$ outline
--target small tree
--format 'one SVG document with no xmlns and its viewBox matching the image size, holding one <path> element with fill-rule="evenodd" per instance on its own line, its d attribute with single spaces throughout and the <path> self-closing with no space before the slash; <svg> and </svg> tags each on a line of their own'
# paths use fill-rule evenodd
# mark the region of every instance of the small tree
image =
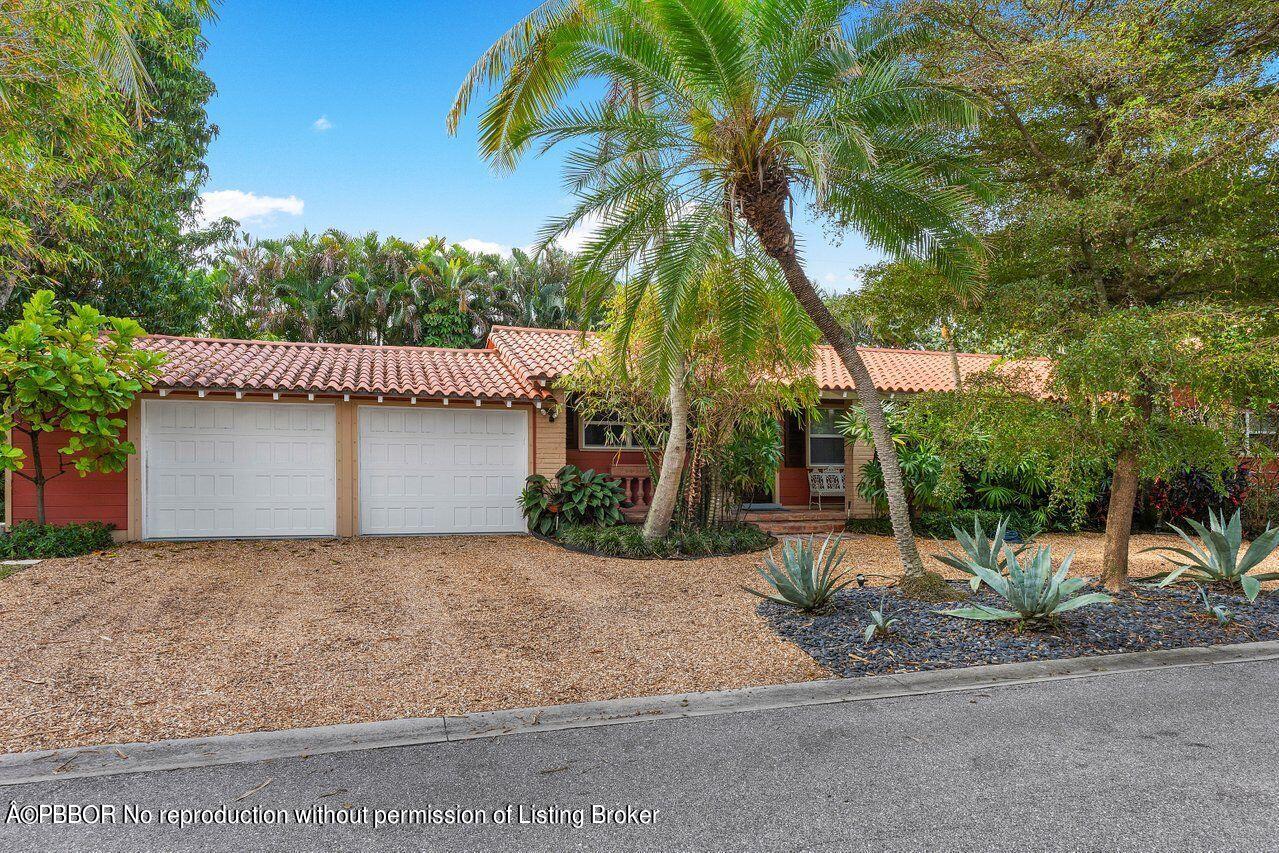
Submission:
<svg viewBox="0 0 1279 853">
<path fill-rule="evenodd" d="M 73 468 L 83 476 L 92 471 L 122 471 L 135 446 L 120 439 L 125 420 L 112 416 L 128 408 L 138 393 L 151 387 L 163 355 L 135 348 L 133 343 L 146 332 L 132 319 L 107 317 L 90 307 L 70 302 L 65 312 L 56 307 L 52 291 L 42 290 L 33 295 L 23 308 L 23 316 L 0 336 L 0 428 L 6 429 L 6 438 L 0 446 L 0 465 L 35 485 L 38 523 L 45 524 L 45 484 Z M 42 438 L 56 430 L 67 434 L 66 444 L 59 448 L 57 471 L 49 472 L 41 453 Z M 27 437 L 31 451 L 31 469 L 26 471 L 26 453 L 11 442 L 14 431 Z"/>
</svg>

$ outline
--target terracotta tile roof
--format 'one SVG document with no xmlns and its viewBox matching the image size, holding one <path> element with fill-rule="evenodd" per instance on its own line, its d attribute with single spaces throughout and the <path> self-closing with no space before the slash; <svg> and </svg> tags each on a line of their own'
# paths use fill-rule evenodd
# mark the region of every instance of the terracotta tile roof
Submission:
<svg viewBox="0 0 1279 853">
<path fill-rule="evenodd" d="M 157 388 L 225 391 L 384 394 L 390 396 L 455 397 L 525 401 L 549 398 L 551 392 L 541 384 L 563 374 L 601 345 L 597 333 L 494 326 L 486 349 L 461 349 L 256 341 L 150 336 L 140 344 L 168 355 Z M 949 354 L 942 352 L 860 347 L 878 390 L 902 393 L 953 390 L 954 386 Z M 815 358 L 814 371 L 820 388 L 828 392 L 854 391 L 853 381 L 831 347 L 822 345 Z M 959 354 L 961 375 L 968 377 L 997 366 L 998 356 L 977 354 Z M 1037 390 L 1045 389 L 1051 364 L 1046 359 L 1006 366 L 1008 370 L 1025 370 Z"/>
<path fill-rule="evenodd" d="M 955 390 L 954 376 L 950 354 L 946 352 L 869 347 L 858 347 L 878 391 L 906 393 Z M 1014 362 L 1001 362 L 1000 357 L 988 354 L 959 353 L 958 357 L 960 374 L 963 379 L 994 369 L 1011 373 L 1021 371 L 1036 392 L 1044 392 L 1049 378 L 1050 363 L 1046 358 Z M 831 346 L 820 345 L 816 356 L 814 368 L 819 386 L 825 391 L 854 391 L 854 381 Z"/>
<path fill-rule="evenodd" d="M 583 354 L 598 345 L 598 335 L 588 332 L 584 341 L 581 332 L 494 326 L 488 344 L 501 352 L 513 369 L 535 381 L 552 379 L 570 369 Z M 876 386 L 881 391 L 902 393 L 955 390 L 949 353 L 944 352 L 867 347 L 859 347 Z M 831 346 L 820 345 L 814 363 L 815 378 L 824 392 L 854 391 L 854 382 Z M 1000 360 L 996 355 L 963 353 L 958 355 L 961 376 L 966 377 L 991 369 Z M 1041 390 L 1046 387 L 1050 363 L 1043 359 L 1006 365 L 1008 370 L 1025 370 L 1029 380 Z"/>
<path fill-rule="evenodd" d="M 549 394 L 512 370 L 493 349 L 460 349 L 255 341 L 149 336 L 139 345 L 167 354 L 157 388 L 291 392 L 381 394 L 396 396 L 457 397 L 503 400 L 533 400 L 547 398 Z"/>
<path fill-rule="evenodd" d="M 574 330 L 556 330 L 495 326 L 491 329 L 488 341 L 489 347 L 496 350 L 516 372 L 534 381 L 552 379 L 567 372 L 582 359 L 597 350 L 601 342 L 599 334 Z"/>
</svg>

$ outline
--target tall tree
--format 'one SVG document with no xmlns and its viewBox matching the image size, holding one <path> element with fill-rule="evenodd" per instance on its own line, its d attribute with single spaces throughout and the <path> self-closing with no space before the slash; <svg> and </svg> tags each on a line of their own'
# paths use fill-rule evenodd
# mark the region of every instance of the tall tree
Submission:
<svg viewBox="0 0 1279 853">
<path fill-rule="evenodd" d="M 1107 519 L 1104 573 L 1111 587 L 1126 583 L 1133 508 L 1141 479 L 1177 456 L 1175 438 L 1186 423 L 1172 394 L 1239 405 L 1265 405 L 1266 381 L 1238 361 L 1272 342 L 1273 325 L 1263 314 L 1279 295 L 1279 233 L 1273 226 L 1279 191 L 1279 31 L 1274 4 L 1260 0 L 1053 0 L 907 0 L 898 10 L 909 19 L 941 32 L 918 56 L 929 73 L 979 94 L 992 110 L 970 142 L 973 154 L 994 165 L 1002 193 L 985 218 L 992 255 L 987 309 L 1019 352 L 1055 357 L 1059 390 L 1119 428 Z M 1194 453 L 1197 440 L 1186 441 L 1183 452 Z"/>
<path fill-rule="evenodd" d="M 805 201 L 837 227 L 859 229 L 873 245 L 893 254 L 920 256 L 956 278 L 972 274 L 978 248 L 963 220 L 978 186 L 966 163 L 950 158 L 942 136 L 976 118 L 971 102 L 918 76 L 903 54 L 911 39 L 888 25 L 850 29 L 847 0 L 583 0 L 576 4 L 546 4 L 484 57 L 464 86 L 454 112 L 464 109 L 475 80 L 496 76 L 500 83 L 480 121 L 480 151 L 497 166 L 512 166 L 533 144 L 587 143 L 569 158 L 568 183 L 580 199 L 573 212 L 548 226 L 545 242 L 585 222 L 601 223 L 579 258 L 577 278 L 612 280 L 637 266 L 669 280 L 698 277 L 706 268 L 715 228 L 730 235 L 745 225 L 783 274 L 790 290 L 852 374 L 884 468 L 890 515 L 904 570 L 903 588 L 918 595 L 944 594 L 939 576 L 925 571 L 914 541 L 896 453 L 876 389 L 852 340 L 825 305 L 806 273 L 790 219 L 794 200 Z M 588 78 L 607 82 L 605 93 L 578 106 L 564 105 Z"/>
<path fill-rule="evenodd" d="M 185 181 L 166 172 L 168 157 L 177 171 L 189 168 L 202 175 L 203 140 L 192 157 L 169 129 L 186 121 L 183 104 L 203 104 L 201 75 L 190 71 L 198 56 L 198 19 L 209 10 L 205 0 L 141 0 L 125 3 L 103 0 L 13 0 L 0 9 L 0 311 L 15 291 L 24 292 L 78 278 L 83 282 L 96 276 L 100 284 L 78 289 L 87 298 L 94 298 L 106 271 L 99 262 L 103 251 L 117 251 L 117 258 L 163 250 L 167 236 L 162 218 L 176 205 L 190 211 L 191 203 L 151 192 L 156 187 Z M 182 283 L 181 263 L 173 263 L 167 280 Z M 181 312 L 181 300 L 170 300 L 165 310 Z M 199 137 L 208 128 L 193 120 L 194 136 Z M 158 227 L 161 234 L 152 244 L 150 230 Z M 138 287 L 131 296 L 144 297 L 147 289 Z"/>
</svg>

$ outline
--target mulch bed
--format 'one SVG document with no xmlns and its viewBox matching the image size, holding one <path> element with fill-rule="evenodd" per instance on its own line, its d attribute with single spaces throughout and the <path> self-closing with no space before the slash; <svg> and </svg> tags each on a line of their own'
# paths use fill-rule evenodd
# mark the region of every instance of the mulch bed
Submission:
<svg viewBox="0 0 1279 853">
<path fill-rule="evenodd" d="M 1101 604 L 1062 614 L 1058 631 L 1015 630 L 1010 623 L 981 622 L 940 615 L 936 611 L 963 605 L 927 603 L 905 598 L 891 589 L 869 587 L 840 591 L 833 613 L 810 617 L 768 602 L 760 603 L 759 612 L 776 631 L 839 676 L 847 677 L 1150 650 L 1279 639 L 1279 594 L 1265 593 L 1252 605 L 1243 596 L 1209 591 L 1211 602 L 1231 609 L 1237 621 L 1223 628 L 1203 608 L 1194 588 L 1157 590 L 1142 588 L 1116 594 L 1114 604 Z M 885 615 L 898 618 L 890 637 L 863 643 L 863 633 L 869 622 L 868 609 L 879 609 L 882 595 Z M 968 600 L 999 606 L 1003 600 L 986 588 Z M 955 584 L 958 595 L 968 591 L 966 585 Z"/>
</svg>

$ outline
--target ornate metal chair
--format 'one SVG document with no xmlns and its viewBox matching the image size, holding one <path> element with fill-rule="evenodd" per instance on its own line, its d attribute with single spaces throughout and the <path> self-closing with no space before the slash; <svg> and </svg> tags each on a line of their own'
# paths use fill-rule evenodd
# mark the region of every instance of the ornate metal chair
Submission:
<svg viewBox="0 0 1279 853">
<path fill-rule="evenodd" d="M 837 497 L 843 501 L 845 494 L 845 473 L 843 467 L 833 466 L 810 467 L 808 473 L 809 482 L 810 508 L 816 504 L 816 508 L 822 509 L 821 500 L 825 497 Z"/>
</svg>

